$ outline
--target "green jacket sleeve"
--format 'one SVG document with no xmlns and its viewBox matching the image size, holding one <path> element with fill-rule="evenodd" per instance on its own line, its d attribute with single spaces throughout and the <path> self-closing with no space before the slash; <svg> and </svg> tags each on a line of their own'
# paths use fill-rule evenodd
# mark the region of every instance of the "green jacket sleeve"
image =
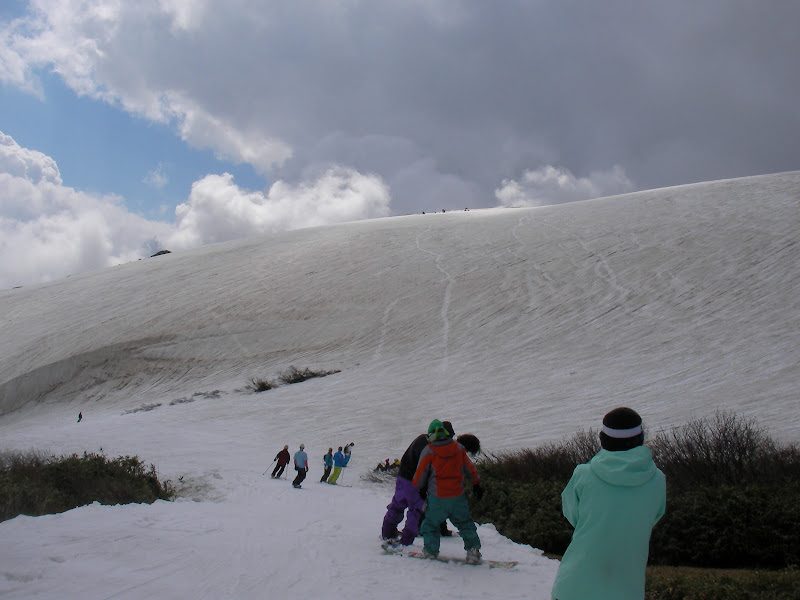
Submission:
<svg viewBox="0 0 800 600">
<path fill-rule="evenodd" d="M 563 514 L 574 528 L 575 528 L 579 518 L 579 503 L 580 501 L 578 485 L 579 477 L 578 468 L 576 468 L 570 480 L 561 495 L 562 501 L 562 510 Z"/>
</svg>

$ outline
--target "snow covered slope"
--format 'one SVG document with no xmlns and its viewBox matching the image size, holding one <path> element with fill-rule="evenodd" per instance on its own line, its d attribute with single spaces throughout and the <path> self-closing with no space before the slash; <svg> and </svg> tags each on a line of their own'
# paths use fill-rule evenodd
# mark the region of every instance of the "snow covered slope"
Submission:
<svg viewBox="0 0 800 600">
<path fill-rule="evenodd" d="M 69 405 L 70 412 L 96 406 L 123 409 L 203 391 L 242 388 L 250 377 L 273 377 L 288 365 L 341 369 L 330 399 L 352 413 L 366 405 L 399 428 L 412 416 L 446 409 L 456 415 L 468 405 L 484 405 L 485 429 L 499 434 L 495 442 L 510 446 L 556 437 L 593 424 L 610 405 L 629 404 L 639 406 L 653 426 L 668 426 L 724 406 L 757 417 L 777 435 L 797 439 L 800 430 L 796 394 L 800 325 L 800 172 L 668 188 L 572 204 L 530 209 L 501 209 L 389 218 L 299 231 L 205 247 L 32 287 L 1 292 L 0 409 L 4 414 L 38 405 Z M 512 417 L 513 432 L 503 425 Z"/>
<path fill-rule="evenodd" d="M 376 539 L 392 487 L 358 480 L 384 458 L 397 458 L 432 418 L 451 419 L 458 433 L 473 431 L 488 452 L 532 445 L 598 426 L 604 412 L 622 403 L 637 408 L 653 431 L 725 408 L 754 417 L 775 436 L 797 442 L 800 432 L 797 396 L 800 349 L 800 172 L 685 186 L 539 209 L 501 209 L 390 218 L 301 231 L 201 248 L 37 286 L 0 292 L 0 451 L 34 448 L 54 454 L 101 450 L 110 456 L 136 454 L 178 485 L 182 500 L 148 506 L 82 507 L 60 515 L 17 518 L 0 524 L 0 595 L 4 598 L 240 598 L 389 599 L 442 590 L 463 600 L 491 597 L 547 599 L 558 564 L 530 547 L 514 544 L 486 525 L 480 528 L 485 557 L 521 561 L 508 572 L 382 556 Z M 312 461 L 303 491 L 261 475 L 285 443 L 295 450 L 302 441 Z M 342 372 L 257 394 L 244 389 L 250 377 L 272 378 L 291 365 Z M 341 488 L 318 483 L 324 451 L 352 441 L 357 444 Z M 463 555 L 456 537 L 443 543 L 443 553 Z"/>
</svg>

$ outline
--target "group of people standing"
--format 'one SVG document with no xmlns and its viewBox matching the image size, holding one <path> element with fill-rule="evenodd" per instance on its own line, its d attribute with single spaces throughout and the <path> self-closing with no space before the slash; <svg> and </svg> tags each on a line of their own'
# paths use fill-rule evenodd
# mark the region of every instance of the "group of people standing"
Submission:
<svg viewBox="0 0 800 600">
<path fill-rule="evenodd" d="M 347 467 L 351 457 L 352 449 L 354 445 L 352 442 L 343 447 L 339 446 L 337 451 L 334 455 L 332 448 L 329 448 L 327 453 L 323 457 L 324 472 L 319 482 L 326 482 L 330 484 L 336 484 L 341 474 L 343 469 Z"/>
<path fill-rule="evenodd" d="M 448 518 L 457 528 L 462 538 L 468 563 L 479 563 L 481 559 L 480 549 L 481 545 L 475 524 L 472 519 L 463 486 L 463 480 L 470 479 L 475 497 L 481 498 L 483 494 L 477 470 L 467 454 L 476 455 L 480 450 L 480 443 L 476 435 L 466 434 L 454 440 L 455 433 L 451 422 L 435 419 L 430 423 L 427 433 L 419 435 L 409 446 L 401 459 L 393 498 L 389 505 L 382 524 L 381 536 L 386 544 L 407 546 L 411 545 L 418 534 L 422 535 L 424 543 L 423 551 L 426 556 L 438 557 L 441 537 L 446 531 L 446 522 Z M 406 510 L 405 523 L 402 533 L 397 530 Z"/>
<path fill-rule="evenodd" d="M 650 449 L 645 447 L 641 415 L 632 409 L 621 406 L 604 415 L 599 436 L 601 449 L 588 463 L 578 465 L 561 495 L 563 514 L 574 528 L 571 541 L 562 559 L 551 593 L 552 600 L 641 600 L 645 592 L 645 574 L 651 530 L 664 514 L 666 503 L 666 482 L 664 474 L 655 466 Z M 481 562 L 480 541 L 471 517 L 462 485 L 463 479 L 471 479 L 476 498 L 483 496 L 478 474 L 467 454 L 480 451 L 479 442 L 460 435 L 456 441 L 451 423 L 435 420 L 429 425 L 428 432 L 417 437 L 402 457 L 394 495 L 384 518 L 381 534 L 385 544 L 410 546 L 419 531 L 424 539 L 424 555 L 438 557 L 440 541 L 440 528 L 448 518 L 460 531 L 469 564 Z M 406 521 L 402 534 L 397 530 L 405 512 Z"/>
<path fill-rule="evenodd" d="M 333 455 L 333 449 L 329 448 L 328 453 L 323 456 L 324 473 L 320 481 L 332 484 L 336 484 L 341 474 L 343 468 L 347 467 L 351 457 L 352 449 L 355 444 L 351 442 L 343 447 L 339 447 L 337 452 Z M 294 488 L 301 488 L 309 469 L 308 458 L 304 444 L 300 444 L 299 449 L 293 457 L 294 465 L 297 474 L 292 484 Z M 276 464 L 271 476 L 274 479 L 280 478 L 283 474 L 285 468 L 290 462 L 289 446 L 285 445 L 278 453 L 273 460 Z"/>
<path fill-rule="evenodd" d="M 563 514 L 574 528 L 572 539 L 562 559 L 552 590 L 552 600 L 577 600 L 587 598 L 617 600 L 640 599 L 644 597 L 645 572 L 652 529 L 666 510 L 666 476 L 655 466 L 651 451 L 645 446 L 641 415 L 632 409 L 623 406 L 604 415 L 600 436 L 601 449 L 588 463 L 578 465 L 561 495 Z M 381 535 L 385 545 L 410 546 L 419 533 L 423 538 L 423 554 L 433 558 L 438 557 L 441 539 L 448 519 L 458 528 L 469 563 L 481 563 L 481 543 L 469 509 L 463 483 L 470 479 L 475 497 L 480 499 L 483 495 L 478 472 L 469 456 L 480 452 L 480 442 L 473 434 L 466 434 L 456 437 L 451 422 L 434 419 L 424 433 L 415 438 L 401 458 L 394 493 L 383 520 Z M 352 443 L 334 453 L 331 447 L 323 458 L 325 471 L 320 481 L 335 484 L 350 459 Z M 308 459 L 302 443 L 294 458 L 298 474 L 293 484 L 298 488 L 308 470 Z M 274 458 L 277 463 L 272 475 L 279 478 L 289 461 L 288 445 Z M 406 517 L 402 533 L 397 527 Z"/>
</svg>

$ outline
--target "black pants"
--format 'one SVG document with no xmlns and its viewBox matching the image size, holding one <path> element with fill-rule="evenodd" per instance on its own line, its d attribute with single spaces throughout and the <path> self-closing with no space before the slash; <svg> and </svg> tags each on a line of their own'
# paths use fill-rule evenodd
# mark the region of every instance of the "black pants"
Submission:
<svg viewBox="0 0 800 600">
<path fill-rule="evenodd" d="M 295 468 L 297 469 L 297 475 L 294 480 L 293 483 L 294 486 L 299 486 L 305 478 L 307 473 L 306 469 Z"/>
<path fill-rule="evenodd" d="M 275 468 L 272 473 L 272 477 L 275 478 L 281 477 L 284 471 L 286 465 L 282 464 L 278 464 Z"/>
<path fill-rule="evenodd" d="M 319 482 L 326 482 L 331 472 L 332 468 L 331 466 L 326 466 L 322 477 Z"/>
</svg>

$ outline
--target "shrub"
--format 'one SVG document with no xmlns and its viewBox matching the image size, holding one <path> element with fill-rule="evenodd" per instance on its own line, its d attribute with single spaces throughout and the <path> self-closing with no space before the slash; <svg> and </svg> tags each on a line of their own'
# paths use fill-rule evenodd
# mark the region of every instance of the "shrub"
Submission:
<svg viewBox="0 0 800 600">
<path fill-rule="evenodd" d="M 280 374 L 277 382 L 264 379 L 259 379 L 255 378 L 251 379 L 247 388 L 256 392 L 263 392 L 277 387 L 281 384 L 289 384 L 298 383 L 316 377 L 322 377 L 340 372 L 340 370 L 313 370 L 307 367 L 303 369 L 299 369 L 295 366 L 291 366 Z"/>
<path fill-rule="evenodd" d="M 667 477 L 667 512 L 652 532 L 650 563 L 730 568 L 782 568 L 800 564 L 800 508 L 796 500 L 800 492 L 800 449 L 795 445 L 780 447 L 751 420 L 727 413 L 717 413 L 713 418 L 696 420 L 670 432 L 660 434 L 647 444 L 653 451 L 654 459 Z M 571 538 L 571 527 L 562 515 L 560 495 L 576 465 L 589 461 L 599 448 L 598 435 L 590 431 L 580 433 L 562 443 L 491 456 L 478 464 L 486 493 L 483 500 L 472 504 L 473 516 L 478 522 L 493 522 L 500 532 L 516 541 L 530 544 L 552 554 L 563 554 Z"/>
<path fill-rule="evenodd" d="M 653 452 L 654 459 L 667 477 L 670 487 L 686 488 L 710 482 L 735 484 L 742 481 L 776 482 L 790 480 L 800 480 L 800 452 L 796 445 L 780 447 L 762 430 L 758 428 L 755 421 L 728 412 L 717 412 L 713 418 L 694 420 L 668 433 L 660 433 L 647 444 Z"/>
<path fill-rule="evenodd" d="M 0 521 L 9 519 L 21 514 L 34 516 L 62 512 L 97 501 L 102 504 L 151 503 L 158 499 L 171 500 L 173 493 L 170 482 L 160 483 L 154 465 L 146 467 L 138 457 L 122 456 L 112 460 L 102 455 L 91 453 L 57 457 L 31 452 L 26 454 L 14 453 L 0 455 Z"/>
<path fill-rule="evenodd" d="M 794 600 L 800 597 L 800 573 L 794 569 L 775 571 L 728 571 L 686 568 L 660 567 L 648 567 L 646 574 L 645 600 L 683 600 L 689 598 L 693 600 Z"/>
<path fill-rule="evenodd" d="M 257 393 L 263 392 L 277 387 L 277 383 L 270 381 L 266 379 L 252 378 L 249 383 L 248 388 Z"/>
<path fill-rule="evenodd" d="M 317 377 L 322 377 L 340 372 L 339 370 L 323 371 L 325 370 L 315 371 L 307 367 L 301 370 L 293 366 L 291 366 L 279 375 L 279 380 L 286 384 L 292 384 L 302 382 L 309 379 Z"/>
</svg>

